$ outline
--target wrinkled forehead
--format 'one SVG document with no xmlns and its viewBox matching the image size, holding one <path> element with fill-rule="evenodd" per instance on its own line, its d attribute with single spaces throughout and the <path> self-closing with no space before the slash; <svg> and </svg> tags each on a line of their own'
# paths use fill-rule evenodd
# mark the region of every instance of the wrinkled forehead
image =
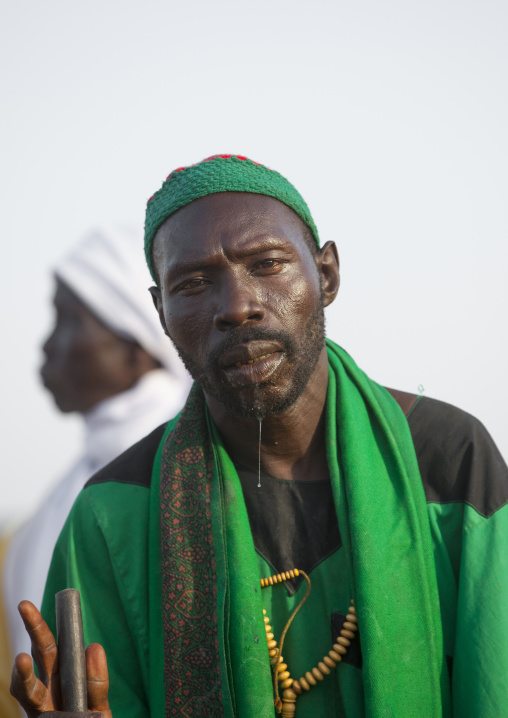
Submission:
<svg viewBox="0 0 508 718">
<path fill-rule="evenodd" d="M 180 257 L 212 245 L 223 245 L 233 249 L 251 241 L 264 238 L 278 239 L 294 244 L 296 248 L 304 249 L 307 245 L 306 235 L 308 229 L 298 215 L 284 203 L 270 197 L 250 193 L 229 192 L 210 195 L 193 201 L 170 216 L 156 232 L 153 249 L 153 255 L 156 266 L 163 256 L 167 259 L 173 255 Z"/>
</svg>

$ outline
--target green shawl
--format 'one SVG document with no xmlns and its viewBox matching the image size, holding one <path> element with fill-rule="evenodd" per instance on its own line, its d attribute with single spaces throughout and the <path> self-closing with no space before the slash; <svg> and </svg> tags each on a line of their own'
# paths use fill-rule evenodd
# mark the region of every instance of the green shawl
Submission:
<svg viewBox="0 0 508 718">
<path fill-rule="evenodd" d="M 169 423 L 154 464 L 150 518 L 150 636 L 151 715 L 274 718 L 271 676 L 266 644 L 256 555 L 239 479 L 207 410 L 201 390 L 195 386 L 179 419 Z M 367 378 L 344 350 L 327 340 L 330 373 L 326 407 L 327 456 L 341 536 L 348 560 L 349 581 L 356 605 L 363 652 L 363 682 L 367 718 L 448 718 L 451 714 L 448 678 L 444 656 L 439 601 L 426 504 L 409 428 L 401 410 L 386 390 Z"/>
</svg>

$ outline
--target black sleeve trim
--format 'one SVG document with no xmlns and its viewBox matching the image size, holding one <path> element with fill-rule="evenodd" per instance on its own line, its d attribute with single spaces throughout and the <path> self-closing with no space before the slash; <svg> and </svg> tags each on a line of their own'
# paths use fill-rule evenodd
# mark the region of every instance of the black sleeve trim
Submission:
<svg viewBox="0 0 508 718">
<path fill-rule="evenodd" d="M 459 409 L 446 403 L 424 397 L 415 407 L 408 418 L 426 496 L 429 503 L 468 503 L 482 516 L 488 517 L 508 502 L 508 469 L 495 444 L 483 425 L 474 417 Z"/>
<path fill-rule="evenodd" d="M 160 442 L 167 424 L 163 424 L 150 433 L 92 476 L 84 487 L 107 482 L 116 482 L 132 484 L 150 488 L 153 463 Z"/>
</svg>

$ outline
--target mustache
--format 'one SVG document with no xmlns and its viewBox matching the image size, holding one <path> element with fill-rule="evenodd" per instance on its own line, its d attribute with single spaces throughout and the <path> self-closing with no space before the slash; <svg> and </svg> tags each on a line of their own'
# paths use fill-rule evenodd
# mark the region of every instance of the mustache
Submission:
<svg viewBox="0 0 508 718">
<path fill-rule="evenodd" d="M 223 354 L 239 344 L 257 340 L 274 341 L 280 344 L 289 357 L 294 356 L 297 351 L 297 344 L 291 334 L 280 330 L 272 330 L 259 327 L 252 327 L 243 329 L 240 328 L 228 331 L 224 337 L 207 355 L 207 367 L 212 370 L 217 370 L 219 361 Z"/>
</svg>

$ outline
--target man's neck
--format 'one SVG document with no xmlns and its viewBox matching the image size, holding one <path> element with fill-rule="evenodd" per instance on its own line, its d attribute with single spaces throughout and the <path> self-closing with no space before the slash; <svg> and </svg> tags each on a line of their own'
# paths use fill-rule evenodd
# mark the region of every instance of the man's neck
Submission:
<svg viewBox="0 0 508 718">
<path fill-rule="evenodd" d="M 328 381 L 328 363 L 326 349 L 323 349 L 315 369 L 304 391 L 294 404 L 286 411 L 280 414 L 268 416 L 263 419 L 261 430 L 261 466 L 263 473 L 277 478 L 291 480 L 316 480 L 328 478 L 325 444 L 325 406 Z M 233 460 L 255 470 L 258 468 L 259 432 L 259 422 L 255 419 L 240 418 L 234 415 L 215 399 L 206 394 L 207 404 L 212 417 L 220 433 L 228 452 Z"/>
</svg>

